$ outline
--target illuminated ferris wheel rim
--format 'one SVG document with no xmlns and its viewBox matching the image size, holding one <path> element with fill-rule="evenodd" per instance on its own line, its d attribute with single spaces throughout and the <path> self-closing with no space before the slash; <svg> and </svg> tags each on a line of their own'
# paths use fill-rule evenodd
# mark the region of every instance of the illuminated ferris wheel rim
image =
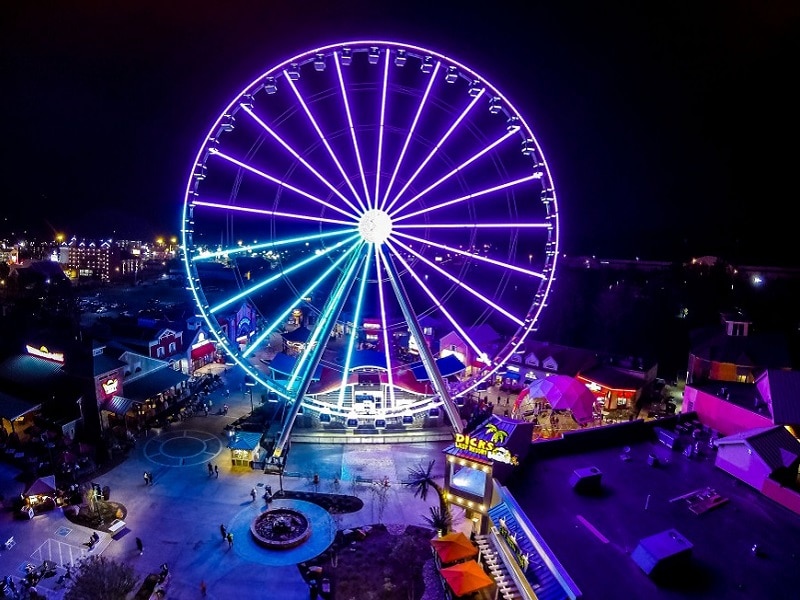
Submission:
<svg viewBox="0 0 800 600">
<path fill-rule="evenodd" d="M 209 148 L 208 141 L 217 138 L 230 115 L 247 108 L 242 100 L 261 91 L 267 78 L 284 76 L 290 82 L 289 69 L 301 68 L 315 61 L 334 56 L 337 62 L 349 52 L 394 52 L 396 61 L 402 52 L 405 58 L 414 57 L 446 64 L 448 73 L 455 69 L 460 77 L 468 76 L 488 89 L 488 83 L 464 65 L 447 56 L 418 46 L 382 40 L 362 40 L 332 44 L 295 55 L 260 75 L 244 88 L 226 108 L 210 129 L 195 159 L 195 165 L 205 165 L 210 156 L 223 154 L 213 147 Z M 486 367 L 479 378 L 475 378 L 472 385 L 461 391 L 459 395 L 472 390 L 500 369 L 517 350 L 531 330 L 545 304 L 543 300 L 549 294 L 558 256 L 557 198 L 548 165 L 530 129 L 520 114 L 503 94 L 492 87 L 491 92 L 515 118 L 515 127 L 524 132 L 524 139 L 532 141 L 538 160 L 539 177 L 547 181 L 549 226 L 553 237 L 550 244 L 544 277 L 546 284 L 540 294 L 542 300 L 533 316 L 528 315 L 521 326 L 519 334 L 512 339 L 504 350 L 505 355 Z M 398 231 L 399 221 L 389 210 L 376 204 L 362 204 L 355 192 L 341 212 L 349 213 L 345 219 L 332 218 L 330 222 L 353 226 L 359 241 L 377 247 L 386 246 L 393 232 Z M 213 207 L 215 203 L 197 199 L 196 191 L 198 179 L 194 170 L 189 179 L 185 199 L 183 237 L 185 252 L 184 256 L 191 286 L 199 305 L 203 301 L 195 284 L 199 279 L 194 264 L 195 256 L 190 256 L 189 249 L 192 245 L 194 232 L 190 213 L 196 206 Z M 270 387 L 230 343 L 226 338 L 219 336 L 211 315 L 203 311 L 203 315 L 215 336 L 235 362 L 259 382 Z M 490 227 L 499 225 L 488 223 L 472 224 L 471 227 Z M 410 224 L 409 229 L 432 226 Z"/>
</svg>

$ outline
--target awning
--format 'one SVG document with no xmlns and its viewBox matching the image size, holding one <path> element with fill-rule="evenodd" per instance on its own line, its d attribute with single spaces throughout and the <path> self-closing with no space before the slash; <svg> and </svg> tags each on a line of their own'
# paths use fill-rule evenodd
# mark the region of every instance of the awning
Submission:
<svg viewBox="0 0 800 600">
<path fill-rule="evenodd" d="M 440 560 L 441 564 L 446 565 L 460 561 L 477 557 L 478 553 L 478 549 L 463 532 L 458 531 L 449 533 L 440 537 L 433 538 L 430 542 Z"/>
<path fill-rule="evenodd" d="M 25 492 L 23 496 L 36 496 L 40 495 L 49 496 L 54 496 L 56 492 L 55 475 L 49 475 L 35 480 Z"/>
<path fill-rule="evenodd" d="M 197 347 L 191 349 L 191 359 L 196 360 L 202 358 L 211 354 L 215 353 L 216 349 L 216 345 L 213 341 L 209 341 Z"/>
<path fill-rule="evenodd" d="M 443 377 L 447 377 L 463 371 L 466 367 L 455 355 L 449 355 L 435 360 L 436 366 L 439 372 Z M 420 362 L 409 366 L 412 372 L 418 381 L 428 381 L 430 378 L 425 368 L 424 364 Z"/>
<path fill-rule="evenodd" d="M 252 451 L 258 448 L 262 435 L 261 433 L 245 432 L 238 432 L 232 436 L 228 445 L 228 449 L 239 450 L 245 450 Z"/>
<path fill-rule="evenodd" d="M 441 569 L 440 573 L 455 596 L 463 596 L 492 585 L 494 581 L 490 576 L 486 574 L 480 565 L 476 561 L 472 560 L 466 562 L 457 564 L 453 566 Z"/>
<path fill-rule="evenodd" d="M 4 418 L 11 421 L 23 416 L 28 413 L 41 408 L 41 404 L 33 404 L 17 397 L 1 392 L 0 393 L 0 417 Z"/>
<path fill-rule="evenodd" d="M 135 401 L 132 399 L 117 395 L 103 403 L 102 410 L 110 412 L 120 416 L 125 415 L 131 408 Z"/>
<path fill-rule="evenodd" d="M 521 378 L 519 372 L 508 370 L 502 374 L 503 379 L 504 378 L 509 379 L 517 381 Z"/>
<path fill-rule="evenodd" d="M 132 381 L 123 383 L 123 391 L 126 397 L 138 402 L 143 402 L 150 398 L 175 386 L 189 379 L 188 376 L 173 369 L 168 367 L 164 367 L 147 374 Z"/>
</svg>

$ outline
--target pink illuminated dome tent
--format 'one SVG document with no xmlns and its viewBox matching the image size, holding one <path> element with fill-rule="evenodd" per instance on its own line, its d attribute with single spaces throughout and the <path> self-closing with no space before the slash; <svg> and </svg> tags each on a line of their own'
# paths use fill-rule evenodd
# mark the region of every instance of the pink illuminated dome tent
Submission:
<svg viewBox="0 0 800 600">
<path fill-rule="evenodd" d="M 577 423 L 584 424 L 591 422 L 593 418 L 594 395 L 583 383 L 576 379 L 565 375 L 554 375 L 543 379 L 537 379 L 520 393 L 515 403 L 514 410 L 515 414 L 524 419 L 533 414 L 535 402 L 543 402 L 554 410 L 569 410 Z"/>
</svg>

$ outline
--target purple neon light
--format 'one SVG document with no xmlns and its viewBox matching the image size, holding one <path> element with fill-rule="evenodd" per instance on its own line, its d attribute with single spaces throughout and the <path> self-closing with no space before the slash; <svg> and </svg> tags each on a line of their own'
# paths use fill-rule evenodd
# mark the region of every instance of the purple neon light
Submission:
<svg viewBox="0 0 800 600">
<path fill-rule="evenodd" d="M 359 205 L 363 211 L 367 210 L 365 205 L 352 183 L 343 166 L 330 146 L 328 141 L 294 83 L 284 70 L 285 78 L 308 118 L 312 126 L 337 167 L 344 181 L 350 190 Z"/>
<path fill-rule="evenodd" d="M 435 306 L 440 310 L 445 317 L 453 326 L 465 342 L 475 351 L 476 355 L 488 362 L 488 355 L 482 351 L 445 307 L 441 300 L 435 296 L 435 295 L 407 263 L 402 256 L 393 246 L 389 241 L 386 245 L 396 259 L 402 264 L 418 285 L 428 296 L 433 301 Z"/>
<path fill-rule="evenodd" d="M 394 220 L 400 221 L 454 204 L 466 201 L 527 182 L 538 178 L 535 174 L 511 181 L 489 188 L 468 194 L 451 200 L 436 204 L 421 210 L 396 216 Z"/>
<path fill-rule="evenodd" d="M 377 283 L 379 295 L 380 314 L 381 318 L 383 340 L 384 344 L 384 353 L 387 366 L 387 380 L 389 385 L 390 401 L 388 408 L 393 407 L 395 404 L 393 376 L 391 366 L 392 363 L 389 343 L 386 313 L 385 305 L 383 279 L 381 272 L 381 266 L 382 262 L 385 258 L 379 248 L 377 248 L 375 263 Z M 423 339 L 417 342 L 424 343 Z"/>
<path fill-rule="evenodd" d="M 393 230 L 402 229 L 500 229 L 531 229 L 535 228 L 546 229 L 552 226 L 546 223 L 520 223 L 514 222 L 502 223 L 498 222 L 490 223 L 448 223 L 402 224 L 398 224 L 395 222 L 392 226 Z"/>
<path fill-rule="evenodd" d="M 434 297 L 415 273 L 410 268 L 399 253 L 392 246 L 391 242 L 395 242 L 403 248 L 409 248 L 397 239 L 399 237 L 424 244 L 488 263 L 500 268 L 547 280 L 544 292 L 545 298 L 551 289 L 554 270 L 557 258 L 558 234 L 557 206 L 555 192 L 550 192 L 551 203 L 547 208 L 548 215 L 547 222 L 537 223 L 476 223 L 472 224 L 466 223 L 453 224 L 443 223 L 409 224 L 393 222 L 393 227 L 395 231 L 385 243 L 388 251 L 392 252 L 405 267 L 410 276 L 417 280 L 418 284 L 440 309 L 444 315 L 446 310 Z M 398 229 L 409 230 L 422 229 L 444 229 L 457 228 L 461 229 L 506 228 L 514 229 L 535 228 L 551 228 L 556 237 L 555 242 L 548 242 L 548 262 L 551 266 L 545 270 L 549 277 L 542 273 L 535 272 L 507 263 L 486 258 L 479 255 L 473 255 L 445 245 L 415 237 L 415 236 L 397 231 Z M 431 90 L 441 63 L 437 60 L 433 74 L 427 83 L 425 92 L 398 159 L 393 157 L 383 156 L 385 143 L 385 127 L 387 111 L 391 105 L 391 98 L 387 99 L 389 62 L 391 53 L 390 48 L 401 47 L 429 55 L 438 59 L 443 57 L 428 50 L 407 45 L 399 45 L 393 42 L 369 41 L 346 43 L 350 46 L 363 45 L 380 45 L 385 46 L 386 60 L 383 71 L 383 87 L 381 91 L 380 122 L 379 127 L 377 164 L 374 188 L 374 203 L 371 196 L 365 173 L 357 137 L 355 130 L 353 116 L 350 111 L 347 87 L 342 76 L 336 48 L 341 48 L 342 44 L 331 45 L 316 50 L 315 53 L 332 50 L 335 56 L 345 109 L 360 173 L 367 203 L 370 208 L 377 208 L 379 204 L 382 210 L 387 206 L 387 201 L 392 195 L 392 190 L 400 174 L 401 164 L 405 158 L 417 125 L 417 121 L 421 119 L 422 112 L 428 100 L 428 95 Z M 349 207 L 357 215 L 349 214 L 341 208 L 337 211 L 354 221 L 338 221 L 334 219 L 321 219 L 315 216 L 303 215 L 273 211 L 264 211 L 247 207 L 233 207 L 227 204 L 193 201 L 196 194 L 192 188 L 193 180 L 190 175 L 184 210 L 184 223 L 188 226 L 193 224 L 193 217 L 187 212 L 196 206 L 214 207 L 224 210 L 234 210 L 249 213 L 262 214 L 308 221 L 339 224 L 351 227 L 356 231 L 357 225 L 356 219 L 359 212 L 355 205 L 330 182 L 326 181 L 322 175 L 306 162 L 272 131 L 265 127 L 264 129 L 280 144 L 289 152 L 329 189 L 337 196 L 338 200 Z M 288 85 L 292 88 L 318 135 L 342 174 L 343 180 L 350 189 L 353 199 L 357 200 L 362 210 L 366 210 L 351 181 L 356 178 L 346 175 L 343 167 L 336 157 L 306 105 L 293 81 L 287 75 L 285 79 Z M 410 188 L 410 183 L 407 182 L 403 189 L 396 195 L 388 206 L 394 207 L 392 212 L 393 216 L 404 210 L 414 202 L 457 173 L 459 169 L 463 169 L 471 160 L 446 175 L 410 200 L 402 200 L 402 195 Z M 410 214 L 399 216 L 392 221 L 403 221 L 422 214 L 460 202 L 464 202 L 517 183 L 522 183 L 523 179 L 516 182 L 510 182 L 494 188 L 473 193 L 461 198 L 448 201 Z M 533 322 L 537 319 L 543 308 L 543 302 L 536 307 L 536 311 L 531 313 L 526 317 L 525 326 L 526 330 L 524 336 L 531 330 Z M 389 162 L 393 162 L 395 166 L 388 184 L 383 184 L 381 174 L 384 163 L 388 166 Z M 440 144 L 436 146 L 423 164 L 415 172 L 412 179 L 416 179 L 426 165 L 436 154 L 437 150 L 441 150 L 438 146 L 444 143 L 444 137 Z M 295 62 L 301 62 L 305 64 L 304 56 L 311 56 L 305 53 L 286 61 L 281 67 L 274 68 L 270 73 L 275 73 L 278 69 Z M 491 91 L 493 96 L 501 97 L 505 106 L 509 107 L 512 105 L 499 93 L 486 86 L 480 93 Z M 260 88 L 261 77 L 243 92 L 257 93 Z M 455 329 L 460 333 L 465 340 L 469 338 L 447 312 L 446 317 L 451 320 Z M 380 302 L 382 314 L 387 309 L 383 295 L 383 289 L 378 293 L 381 295 Z M 254 115 L 248 106 L 238 106 L 239 98 L 231 105 L 245 110 L 250 114 Z M 376 259 L 376 269 L 380 270 L 379 260 L 390 260 L 388 256 L 382 255 Z M 187 229 L 184 232 L 184 242 L 191 241 L 191 231 Z M 436 265 L 424 260 L 421 256 L 411 251 L 411 254 L 416 256 L 431 267 L 436 269 Z M 448 58 L 444 57 L 450 64 L 461 66 L 462 71 L 469 73 L 469 70 Z M 216 135 L 212 132 L 219 130 L 220 120 L 211 129 L 210 136 Z M 544 170 L 549 178 L 549 168 L 541 155 Z M 362 287 L 371 284 L 366 276 L 362 276 Z M 205 152 L 207 147 L 204 147 L 198 157 L 198 164 L 205 160 L 201 155 Z M 200 301 L 190 276 L 190 281 L 196 300 Z M 307 192 L 287 187 L 296 193 L 304 196 Z M 480 355 L 485 356 L 473 343 L 469 345 Z M 363 296 L 358 299 L 357 310 L 360 310 L 363 300 Z M 388 348 L 386 340 L 387 331 L 384 327 L 384 345 Z M 230 251 L 223 251 L 231 254 L 246 249 L 237 249 Z M 280 185 L 286 185 L 274 178 L 270 180 Z M 365 269 L 369 267 L 369 257 L 364 263 Z M 479 154 L 484 155 L 491 148 L 487 148 Z M 396 207 L 397 203 L 403 201 L 402 207 Z M 245 363 L 243 366 L 247 371 L 250 366 Z M 447 276 L 447 272 L 439 271 L 442 275 Z M 533 177 L 533 179 L 541 178 L 541 174 Z M 346 368 L 343 383 L 347 379 Z M 518 132 L 510 131 L 509 136 Z M 391 364 L 387 355 L 387 365 Z M 192 260 L 186 257 L 187 264 Z M 525 124 L 526 133 L 530 133 Z M 481 375 L 481 379 L 485 379 L 485 375 Z M 225 110 L 226 114 L 233 111 Z M 534 144 L 539 145 L 534 138 Z M 257 171 L 249 169 L 258 175 Z M 525 137 L 533 138 L 530 134 Z M 474 79 L 483 79 L 478 76 Z M 376 83 L 375 90 L 379 89 Z M 338 403 L 342 406 L 343 400 Z M 373 247 L 372 243 L 367 245 Z M 386 319 L 382 317 L 385 324 Z"/>
<path fill-rule="evenodd" d="M 334 63 L 335 65 L 348 124 L 350 131 L 355 155 L 357 162 L 360 175 L 364 190 L 367 207 L 371 206 L 370 196 L 367 185 L 366 176 L 363 165 L 351 112 L 346 88 L 343 76 L 338 52 L 334 52 Z"/>
<path fill-rule="evenodd" d="M 524 325 L 524 321 L 515 316 L 505 309 L 490 300 L 474 289 L 470 286 L 460 281 L 455 277 L 442 269 L 437 265 L 430 261 L 407 245 L 399 240 L 395 240 L 395 243 L 441 274 L 443 276 L 461 288 L 467 291 L 486 304 L 505 316 L 510 320 L 520 326 Z"/>
<path fill-rule="evenodd" d="M 395 196 L 393 200 L 387 205 L 386 210 L 390 212 L 394 205 L 413 182 L 423 169 L 439 150 L 443 144 L 455 130 L 458 126 L 474 107 L 483 94 L 483 89 L 480 94 L 476 95 L 453 123 L 443 136 L 439 140 L 431 151 L 418 167 L 402 188 Z"/>
<path fill-rule="evenodd" d="M 456 174 L 512 136 L 516 134 L 516 131 L 511 131 L 502 136 L 486 147 L 456 167 L 400 206 L 391 211 L 391 215 L 394 216 L 426 194 L 440 185 L 445 181 Z"/>
<path fill-rule="evenodd" d="M 220 151 L 216 150 L 210 153 L 213 156 L 217 156 L 270 181 L 274 183 L 298 194 L 355 220 L 357 216 L 348 212 L 341 208 L 323 200 L 288 183 L 283 181 L 227 155 Z"/>
<path fill-rule="evenodd" d="M 388 72 L 390 60 L 390 52 L 388 47 L 385 52 L 385 59 L 381 97 L 380 123 L 379 126 L 377 156 L 377 162 L 374 199 L 375 197 L 374 207 L 377 208 L 380 188 L 381 173 L 383 146 L 383 140 L 385 124 L 386 102 L 388 79 Z"/>
<path fill-rule="evenodd" d="M 221 203 L 202 201 L 197 200 L 193 202 L 193 206 L 200 206 L 218 209 L 224 211 L 242 212 L 246 213 L 281 217 L 316 222 L 322 222 L 340 225 L 353 225 L 353 221 L 346 221 L 310 215 L 303 215 L 295 213 L 290 213 L 240 206 L 233 206 Z"/>
<path fill-rule="evenodd" d="M 546 279 L 543 273 L 519 267 L 510 263 L 499 261 L 477 254 L 464 251 L 454 247 L 442 244 L 397 231 L 393 231 L 393 236 L 399 236 L 426 245 L 438 248 L 446 251 L 500 267 L 504 269 L 516 271 L 523 274 L 528 275 L 542 279 Z M 464 225 L 468 228 L 470 226 Z"/>
<path fill-rule="evenodd" d="M 356 213 L 360 210 L 332 184 L 304 159 L 284 140 L 251 110 L 246 106 L 242 105 L 242 109 L 248 114 L 268 133 L 316 177 Z"/>
<path fill-rule="evenodd" d="M 381 203 L 381 210 L 385 210 L 386 205 L 390 192 L 393 187 L 398 173 L 405 156 L 407 149 L 414 134 L 421 115 L 426 104 L 429 96 L 441 63 L 437 61 L 434 67 L 431 75 L 408 132 L 403 145 L 398 159 Z"/>
</svg>

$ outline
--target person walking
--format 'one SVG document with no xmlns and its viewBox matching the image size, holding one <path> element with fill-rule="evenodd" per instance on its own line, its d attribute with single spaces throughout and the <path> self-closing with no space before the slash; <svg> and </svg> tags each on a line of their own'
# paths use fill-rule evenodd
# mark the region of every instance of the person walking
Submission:
<svg viewBox="0 0 800 600">
<path fill-rule="evenodd" d="M 219 476 L 219 470 L 217 465 L 214 465 L 214 472 L 217 479 Z"/>
<path fill-rule="evenodd" d="M 227 530 L 223 523 L 220 526 L 220 530 L 222 538 L 222 541 L 226 541 L 227 537 Z"/>
<path fill-rule="evenodd" d="M 233 541 L 234 537 L 232 532 L 229 531 L 227 534 L 227 540 L 229 544 L 229 548 L 230 550 L 233 546 Z"/>
<path fill-rule="evenodd" d="M 140 555 L 144 554 L 143 553 L 143 543 L 141 539 L 142 538 L 136 537 L 135 540 L 137 549 Z"/>
<path fill-rule="evenodd" d="M 149 474 L 146 470 L 143 475 L 145 485 L 149 485 L 150 481 L 149 480 Z"/>
<path fill-rule="evenodd" d="M 252 502 L 255 502 L 256 498 L 256 489 L 254 488 L 252 488 L 250 492 L 251 498 L 252 498 Z"/>
<path fill-rule="evenodd" d="M 212 463 L 209 462 L 207 467 L 209 476 L 210 478 L 213 474 L 213 468 Z"/>
<path fill-rule="evenodd" d="M 205 597 L 207 593 L 207 589 L 206 584 L 204 580 L 201 580 L 200 584 L 200 588 L 201 596 Z"/>
</svg>

